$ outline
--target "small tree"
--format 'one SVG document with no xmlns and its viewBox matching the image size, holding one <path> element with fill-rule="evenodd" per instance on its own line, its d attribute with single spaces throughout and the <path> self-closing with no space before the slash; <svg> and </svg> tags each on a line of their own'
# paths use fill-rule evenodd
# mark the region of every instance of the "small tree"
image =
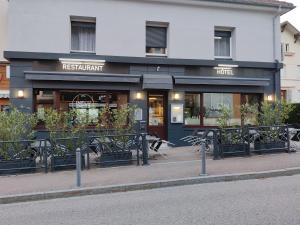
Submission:
<svg viewBox="0 0 300 225">
<path fill-rule="evenodd" d="M 242 105 L 241 105 L 240 109 L 241 117 L 242 127 L 245 124 L 249 124 L 249 123 L 254 125 L 258 125 L 258 117 L 259 113 L 258 108 L 258 104 L 256 103 L 251 105 L 247 103 Z"/>
<path fill-rule="evenodd" d="M 220 112 L 220 116 L 217 120 L 217 122 L 218 126 L 222 129 L 230 126 L 230 120 L 232 112 L 229 108 L 223 105 L 221 105 Z"/>
</svg>

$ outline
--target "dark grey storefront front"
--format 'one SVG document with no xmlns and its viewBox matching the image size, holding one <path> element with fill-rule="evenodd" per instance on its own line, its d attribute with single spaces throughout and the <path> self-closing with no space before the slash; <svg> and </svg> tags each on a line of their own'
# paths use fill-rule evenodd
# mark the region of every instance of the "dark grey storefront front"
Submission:
<svg viewBox="0 0 300 225">
<path fill-rule="evenodd" d="M 184 144 L 178 140 L 189 133 L 191 129 L 197 127 L 214 125 L 218 109 L 217 104 L 225 102 L 233 107 L 237 118 L 232 120 L 234 125 L 238 120 L 238 112 L 234 109 L 239 104 L 249 100 L 275 98 L 280 96 L 280 63 L 247 62 L 205 60 L 194 60 L 159 58 L 116 57 L 91 55 L 40 53 L 12 52 L 5 52 L 5 57 L 11 61 L 11 82 L 10 90 L 11 103 L 22 110 L 30 112 L 41 110 L 41 107 L 67 108 L 72 98 L 82 95 L 97 99 L 97 106 L 106 103 L 115 107 L 122 103 L 130 103 L 138 106 L 137 119 L 147 121 L 149 131 L 158 135 L 178 145 Z M 70 60 L 75 64 L 82 61 L 96 65 L 102 60 L 101 71 L 79 70 L 69 67 L 63 69 L 62 60 Z M 41 102 L 38 96 L 42 93 L 53 93 L 53 99 L 45 94 Z M 18 91 L 24 91 L 24 96 L 18 96 Z M 81 99 L 81 103 L 85 100 Z"/>
</svg>

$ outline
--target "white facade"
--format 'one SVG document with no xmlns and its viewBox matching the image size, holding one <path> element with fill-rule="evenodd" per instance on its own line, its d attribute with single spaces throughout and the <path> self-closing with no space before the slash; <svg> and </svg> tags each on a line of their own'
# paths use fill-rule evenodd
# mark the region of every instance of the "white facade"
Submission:
<svg viewBox="0 0 300 225">
<path fill-rule="evenodd" d="M 168 31 L 168 58 L 200 59 L 214 59 L 214 27 L 228 27 L 234 29 L 232 48 L 233 52 L 233 60 L 242 61 L 269 62 L 280 61 L 280 26 L 279 15 L 284 13 L 284 9 L 277 8 L 273 6 L 264 6 L 244 5 L 190 0 L 186 1 L 170 0 L 165 1 L 151 0 L 146 1 L 120 0 L 19 0 L 10 0 L 8 51 L 42 52 L 53 53 L 70 53 L 70 16 L 96 17 L 96 55 L 124 56 L 145 57 L 145 25 L 147 21 L 165 22 L 169 24 Z"/>
<path fill-rule="evenodd" d="M 300 32 L 293 26 L 289 22 L 285 22 L 281 24 L 282 30 L 282 39 L 283 61 L 284 67 L 281 74 L 281 89 L 286 92 L 286 97 L 288 102 L 296 103 L 300 103 Z"/>
<path fill-rule="evenodd" d="M 8 11 L 8 0 L 0 0 L 0 62 L 6 61 L 3 56 L 3 52 L 6 48 L 7 44 L 7 35 Z"/>
</svg>

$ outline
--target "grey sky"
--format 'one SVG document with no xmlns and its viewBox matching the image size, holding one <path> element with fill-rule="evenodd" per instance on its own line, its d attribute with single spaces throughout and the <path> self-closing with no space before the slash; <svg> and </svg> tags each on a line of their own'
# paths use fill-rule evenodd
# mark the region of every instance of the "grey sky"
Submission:
<svg viewBox="0 0 300 225">
<path fill-rule="evenodd" d="M 283 22 L 287 20 L 291 22 L 299 31 L 300 29 L 300 0 L 287 0 L 285 1 L 290 2 L 297 6 L 297 8 L 286 14 L 281 17 L 281 21 Z"/>
</svg>

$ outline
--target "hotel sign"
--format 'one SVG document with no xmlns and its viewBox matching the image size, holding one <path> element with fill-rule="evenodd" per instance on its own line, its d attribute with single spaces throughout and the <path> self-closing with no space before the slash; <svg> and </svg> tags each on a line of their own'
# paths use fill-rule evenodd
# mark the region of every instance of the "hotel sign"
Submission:
<svg viewBox="0 0 300 225">
<path fill-rule="evenodd" d="M 62 65 L 62 70 L 65 71 L 87 72 L 103 72 L 103 69 L 105 64 L 105 60 L 94 60 L 76 59 L 59 59 Z"/>
<path fill-rule="evenodd" d="M 233 68 L 238 67 L 237 65 L 221 64 L 220 64 L 216 67 L 213 68 L 216 70 L 216 74 L 219 75 L 226 75 L 231 76 L 235 75 L 234 72 Z"/>
</svg>

